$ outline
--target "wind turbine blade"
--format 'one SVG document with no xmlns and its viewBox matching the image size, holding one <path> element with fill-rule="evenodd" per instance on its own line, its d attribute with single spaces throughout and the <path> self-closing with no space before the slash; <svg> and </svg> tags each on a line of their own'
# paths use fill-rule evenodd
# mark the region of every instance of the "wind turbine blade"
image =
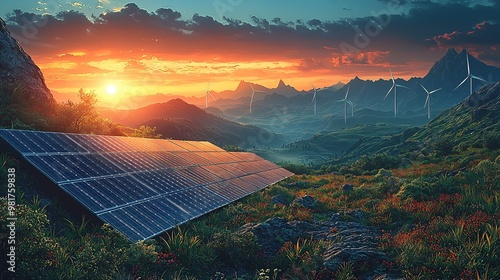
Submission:
<svg viewBox="0 0 500 280">
<path fill-rule="evenodd" d="M 470 70 L 469 57 L 467 52 L 466 57 L 467 63 L 467 67 L 468 75 L 472 74 L 471 73 Z"/>
<path fill-rule="evenodd" d="M 469 75 L 453 90 L 455 91 L 457 89 L 464 83 L 469 79 Z"/>
<path fill-rule="evenodd" d="M 349 92 L 350 86 L 348 86 L 346 94 L 344 99 L 347 99 Z"/>
<path fill-rule="evenodd" d="M 311 83 L 312 86 L 315 91 L 317 91 L 317 88 L 313 85 L 315 84 Z"/>
<path fill-rule="evenodd" d="M 396 84 L 396 87 L 404 88 L 409 89 L 408 87 L 402 85 Z"/>
<path fill-rule="evenodd" d="M 387 97 L 393 89 L 395 87 L 394 83 L 388 92 L 385 96 L 384 99 L 388 98 Z"/>
<path fill-rule="evenodd" d="M 250 114 L 252 110 L 252 106 L 254 97 L 254 92 L 253 92 L 251 97 L 250 106 Z"/>
<path fill-rule="evenodd" d="M 394 85 L 395 83 L 395 81 L 391 68 L 390 69 L 391 76 L 393 83 Z"/>
<path fill-rule="evenodd" d="M 255 92 L 255 91 L 252 85 L 250 84 L 249 84 L 253 92 Z"/>
<path fill-rule="evenodd" d="M 473 75 L 471 75 L 472 78 L 478 80 L 488 83 L 486 82 L 489 82 L 484 79 L 480 77 Z"/>
<path fill-rule="evenodd" d="M 429 98 L 430 94 L 428 94 L 424 105 L 424 109 L 426 107 L 429 100 Z"/>
<path fill-rule="evenodd" d="M 429 93 L 429 92 L 421 83 L 420 85 L 424 90 L 428 95 Z"/>
<path fill-rule="evenodd" d="M 344 99 L 340 100 L 338 100 L 332 102 L 338 103 L 343 102 L 346 100 Z"/>
<path fill-rule="evenodd" d="M 207 93 L 211 96 L 213 100 L 216 100 L 213 96 L 210 91 L 207 91 Z"/>
<path fill-rule="evenodd" d="M 440 88 L 436 89 L 428 93 L 430 94 L 434 93 L 442 89 L 443 88 Z"/>
<path fill-rule="evenodd" d="M 313 103 L 315 101 L 316 97 L 316 92 L 315 92 L 312 99 L 311 103 Z"/>
</svg>

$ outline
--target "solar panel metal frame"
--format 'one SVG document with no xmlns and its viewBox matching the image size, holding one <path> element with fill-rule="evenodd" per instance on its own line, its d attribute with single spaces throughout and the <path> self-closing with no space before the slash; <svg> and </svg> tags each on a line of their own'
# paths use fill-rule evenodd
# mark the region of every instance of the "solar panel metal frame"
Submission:
<svg viewBox="0 0 500 280">
<path fill-rule="evenodd" d="M 25 159 L 66 193 L 102 220 L 106 222 L 133 242 L 149 239 L 178 225 L 217 209 L 290 176 L 294 174 L 254 154 L 245 152 L 228 152 L 209 142 L 135 138 L 115 136 L 108 136 L 0 129 L 0 137 L 22 155 Z M 147 216 L 149 220 L 142 220 L 138 218 L 141 214 Z"/>
</svg>

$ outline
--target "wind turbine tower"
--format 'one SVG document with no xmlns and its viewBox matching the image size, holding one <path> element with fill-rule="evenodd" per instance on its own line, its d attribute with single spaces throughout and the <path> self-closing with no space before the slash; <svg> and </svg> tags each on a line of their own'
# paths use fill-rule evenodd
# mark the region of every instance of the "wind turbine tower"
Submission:
<svg viewBox="0 0 500 280">
<path fill-rule="evenodd" d="M 314 84 L 311 83 L 313 87 L 314 93 L 312 100 L 312 102 L 314 105 L 314 114 L 316 117 L 317 111 L 317 103 L 316 98 L 317 92 L 327 89 L 325 88 L 321 89 L 317 89 L 314 85 Z"/>
<path fill-rule="evenodd" d="M 206 90 L 201 92 L 202 93 L 206 93 L 206 107 L 204 108 L 208 108 L 208 99 L 209 95 L 211 96 L 214 101 L 215 99 L 211 93 L 210 89 L 210 85 L 211 81 L 210 80 L 207 86 L 207 89 Z"/>
<path fill-rule="evenodd" d="M 470 66 L 469 61 L 469 57 L 468 53 L 466 53 L 467 71 L 467 75 L 463 81 L 454 89 L 454 91 L 457 89 L 469 79 L 470 79 L 470 95 L 472 95 L 473 91 L 473 79 L 479 80 L 484 82 L 488 82 L 487 81 L 477 76 L 471 74 Z"/>
<path fill-rule="evenodd" d="M 264 93 L 264 91 L 256 90 L 255 90 L 251 84 L 249 84 L 252 90 L 252 93 L 250 103 L 250 114 L 252 114 L 252 106 L 255 93 L 255 92 L 259 92 Z"/>
<path fill-rule="evenodd" d="M 428 106 L 428 119 L 430 119 L 431 103 L 431 99 L 430 101 L 431 94 L 432 94 L 442 89 L 443 88 L 436 89 L 429 92 L 422 84 L 421 86 L 427 94 L 427 97 L 424 106 L 425 109 L 425 106 Z"/>
<path fill-rule="evenodd" d="M 338 100 L 334 102 L 344 102 L 344 113 L 345 125 L 347 122 L 347 103 L 350 102 L 352 102 L 347 99 L 349 92 L 350 86 L 348 86 L 345 97 L 343 98 L 345 99 Z"/>
<path fill-rule="evenodd" d="M 385 100 L 387 97 L 391 92 L 394 88 L 394 117 L 397 117 L 398 110 L 397 107 L 397 89 L 398 87 L 403 88 L 407 88 L 408 90 L 408 87 L 401 85 L 397 84 L 395 81 L 391 68 L 390 69 L 391 77 L 392 81 L 392 85 L 390 89 L 384 98 Z"/>
</svg>

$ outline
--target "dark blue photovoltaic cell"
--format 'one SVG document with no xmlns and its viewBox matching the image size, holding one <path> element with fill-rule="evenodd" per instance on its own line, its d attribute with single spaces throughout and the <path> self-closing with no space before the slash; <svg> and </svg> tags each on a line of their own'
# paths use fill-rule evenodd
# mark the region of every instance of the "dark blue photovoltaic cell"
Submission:
<svg viewBox="0 0 500 280">
<path fill-rule="evenodd" d="M 198 185 L 202 185 L 211 183 L 212 182 L 216 182 L 222 180 L 221 178 L 204 169 L 203 168 L 198 166 L 193 166 L 195 167 L 190 167 L 176 170 L 176 172 L 187 178 L 188 178 L 194 182 Z"/>
<path fill-rule="evenodd" d="M 49 178 L 74 199 L 134 242 L 151 238 L 173 227 L 214 210 L 292 175 L 292 173 L 251 153 L 229 153 L 208 142 L 185 141 L 74 134 L 0 129 L 0 137 L 21 154 L 26 160 Z"/>
<path fill-rule="evenodd" d="M 227 181 L 223 182 L 221 182 L 208 185 L 206 188 L 211 191 L 225 198 L 229 201 L 234 201 L 239 199 L 247 195 L 248 193 L 246 190 L 242 189 L 235 185 L 234 185 Z"/>
</svg>

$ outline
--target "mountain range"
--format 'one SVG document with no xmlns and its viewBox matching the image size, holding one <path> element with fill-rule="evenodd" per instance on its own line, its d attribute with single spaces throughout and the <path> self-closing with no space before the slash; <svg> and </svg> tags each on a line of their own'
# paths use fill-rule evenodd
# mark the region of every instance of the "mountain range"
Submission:
<svg viewBox="0 0 500 280">
<path fill-rule="evenodd" d="M 224 146 L 238 146 L 244 148 L 266 148 L 280 146 L 287 142 L 284 137 L 253 125 L 247 125 L 227 120 L 209 113 L 180 99 L 174 99 L 167 102 L 154 104 L 137 109 L 129 110 L 101 110 L 100 113 L 119 124 L 135 128 L 142 126 L 156 127 L 158 133 L 162 134 L 163 138 L 170 138 L 180 140 L 198 140 L 209 141 L 217 145 Z"/>
</svg>

